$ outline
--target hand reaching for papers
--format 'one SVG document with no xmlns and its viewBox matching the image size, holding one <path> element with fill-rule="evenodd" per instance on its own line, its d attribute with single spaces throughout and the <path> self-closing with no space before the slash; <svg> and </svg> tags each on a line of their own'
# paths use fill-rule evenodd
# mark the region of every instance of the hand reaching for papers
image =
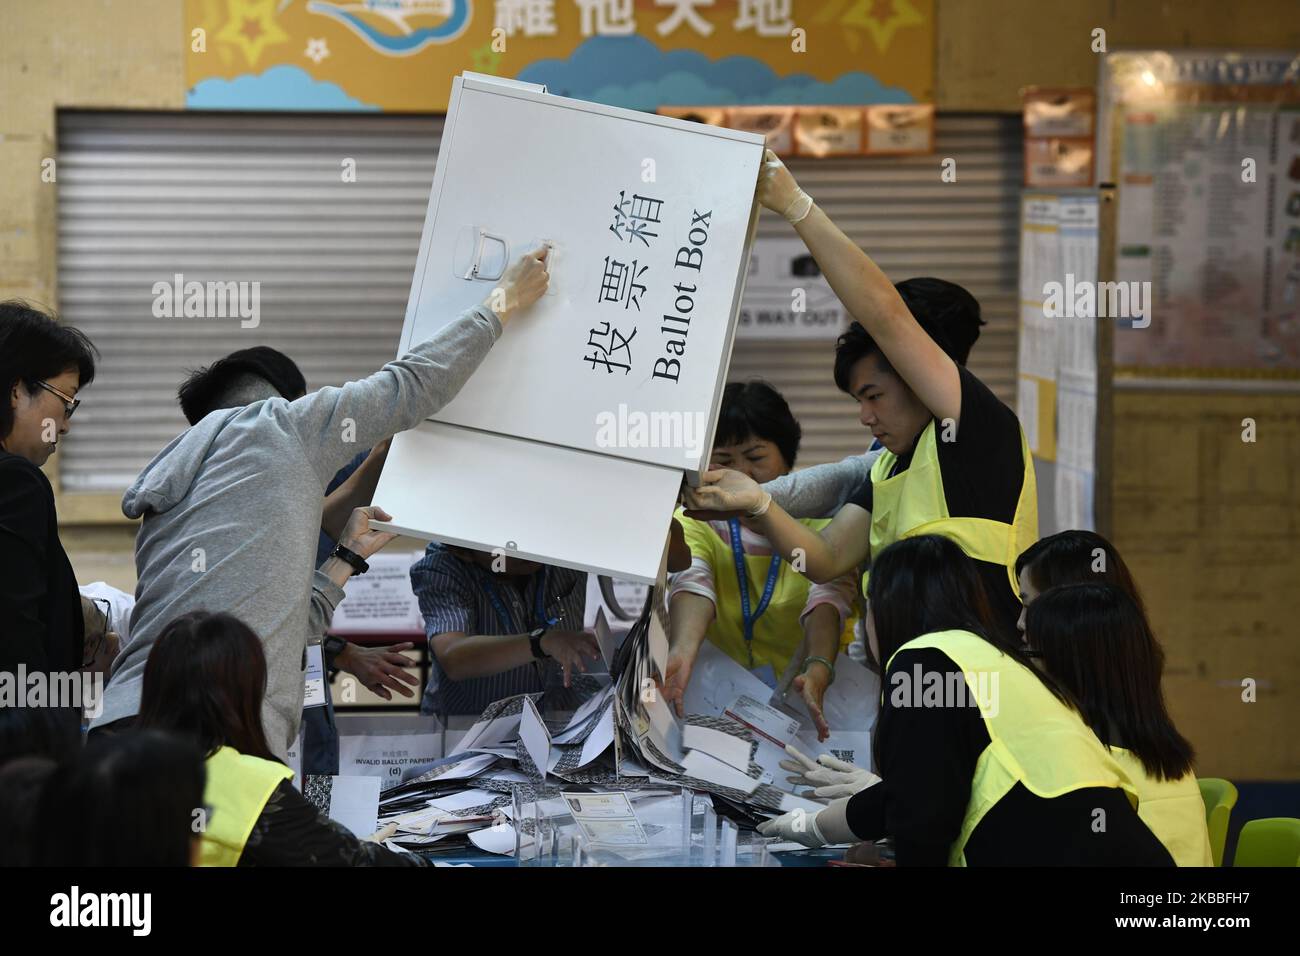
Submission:
<svg viewBox="0 0 1300 956">
<path fill-rule="evenodd" d="M 689 683 L 692 669 L 698 649 L 696 646 L 695 653 L 683 648 L 672 648 L 669 652 L 661 685 L 661 692 L 665 702 L 673 704 L 677 717 L 684 717 L 684 694 Z"/>
<path fill-rule="evenodd" d="M 542 245 L 524 255 L 507 269 L 498 285 L 493 288 L 483 303 L 496 314 L 503 327 L 519 312 L 534 304 L 546 291 L 549 281 L 549 273 L 546 265 L 549 253 L 549 247 Z"/>
<path fill-rule="evenodd" d="M 682 500 L 689 517 L 705 520 L 717 520 L 733 517 L 743 517 L 757 510 L 762 506 L 765 494 L 760 485 L 747 475 L 739 471 L 718 468 L 704 471 L 700 487 L 683 489 Z"/>
<path fill-rule="evenodd" d="M 827 739 L 830 732 L 829 725 L 823 714 L 823 699 L 830 680 L 824 666 L 811 666 L 806 672 L 795 677 L 792 683 L 793 689 L 801 694 L 804 703 L 813 719 L 817 732 L 819 742 Z"/>
<path fill-rule="evenodd" d="M 796 775 L 787 777 L 787 781 L 797 785 L 814 787 L 813 795 L 820 798 L 839 798 L 848 797 L 879 782 L 882 778 L 872 773 L 840 760 L 829 754 L 822 754 L 815 762 L 788 743 L 785 749 L 795 760 L 782 760 L 778 766 Z"/>
<path fill-rule="evenodd" d="M 541 649 L 563 666 L 563 681 L 566 688 L 571 686 L 572 675 L 574 671 L 585 672 L 584 657 L 596 660 L 599 656 L 599 646 L 593 634 L 583 631 L 549 630 L 541 639 Z"/>
<path fill-rule="evenodd" d="M 391 688 L 406 697 L 413 697 L 415 692 L 407 688 L 406 684 L 418 686 L 419 680 L 404 669 L 415 666 L 416 662 L 399 653 L 414 648 L 412 642 L 380 647 L 364 647 L 350 643 L 335 657 L 335 666 L 353 675 L 369 690 L 386 700 L 392 700 Z"/>
</svg>

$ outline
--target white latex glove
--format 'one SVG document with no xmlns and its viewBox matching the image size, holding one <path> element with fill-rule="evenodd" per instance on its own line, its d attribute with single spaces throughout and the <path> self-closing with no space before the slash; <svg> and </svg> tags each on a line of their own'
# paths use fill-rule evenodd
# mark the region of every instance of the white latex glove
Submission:
<svg viewBox="0 0 1300 956">
<path fill-rule="evenodd" d="M 810 813 L 802 808 L 794 810 L 759 825 L 758 832 L 765 837 L 776 837 L 784 841 L 795 842 L 809 848 L 816 848 L 828 845 L 856 842 L 858 838 L 847 825 L 846 812 L 848 797 L 833 802 L 825 808 L 815 813 Z"/>
<path fill-rule="evenodd" d="M 813 205 L 811 197 L 801 189 L 788 169 L 772 150 L 768 149 L 764 153 L 755 196 L 762 205 L 780 214 L 793 225 L 807 216 Z"/>
<path fill-rule="evenodd" d="M 820 798 L 831 799 L 850 796 L 879 782 L 881 778 L 873 773 L 838 759 L 829 754 L 822 754 L 815 762 L 788 743 L 784 750 L 796 759 L 780 761 L 779 767 L 795 774 L 786 778 L 792 784 L 814 787 L 813 795 Z"/>
</svg>

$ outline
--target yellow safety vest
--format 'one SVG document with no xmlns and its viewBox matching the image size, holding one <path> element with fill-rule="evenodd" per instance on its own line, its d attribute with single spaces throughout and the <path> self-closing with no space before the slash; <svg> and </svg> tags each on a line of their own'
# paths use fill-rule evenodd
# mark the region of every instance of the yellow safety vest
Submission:
<svg viewBox="0 0 1300 956">
<path fill-rule="evenodd" d="M 712 570 L 716 603 L 714 619 L 705 636 L 742 666 L 749 667 L 748 652 L 744 638 L 743 614 L 733 552 L 728 542 L 724 541 L 708 523 L 689 518 L 679 511 L 676 518 L 682 523 L 685 540 L 693 556 L 704 559 Z M 811 582 L 782 560 L 768 609 L 755 621 L 753 646 L 754 668 L 770 664 L 777 678 L 781 677 L 802 640 L 803 632 L 799 619 L 807 603 Z M 750 590 L 751 611 L 756 608 L 768 575 L 771 557 L 745 554 L 744 559 Z M 840 636 L 840 650 L 846 649 L 853 639 L 856 614 L 850 615 Z M 799 522 L 815 532 L 829 524 L 830 519 L 803 519 Z"/>
<path fill-rule="evenodd" d="M 236 866 L 254 825 L 274 790 L 282 780 L 293 776 L 293 771 L 280 763 L 242 754 L 231 747 L 222 747 L 206 760 L 207 777 L 204 797 L 207 815 L 201 841 L 201 866 Z"/>
<path fill-rule="evenodd" d="M 1191 772 L 1174 781 L 1158 780 L 1149 775 L 1138 758 L 1126 749 L 1111 747 L 1111 753 L 1137 787 L 1139 796 L 1138 815 L 1171 854 L 1177 866 L 1213 867 L 1214 863 L 1207 825 L 1205 807 L 1195 775 Z"/>
<path fill-rule="evenodd" d="M 1032 458 L 1022 428 L 1021 435 L 1024 477 L 1012 523 L 983 518 L 951 516 L 946 501 L 935 435 L 935 423 L 932 419 L 918 438 L 910 466 L 905 471 L 889 477 L 899 456 L 886 450 L 874 462 L 871 472 L 873 491 L 870 536 L 872 558 L 889 545 L 904 538 L 928 534 L 942 535 L 958 543 L 971 558 L 1006 566 L 1012 593 L 1019 594 L 1019 587 L 1015 567 L 1017 557 L 1038 539 L 1036 480 Z M 869 571 L 861 580 L 865 595 Z"/>
<path fill-rule="evenodd" d="M 1019 783 L 1037 796 L 1048 799 L 1089 787 L 1122 787 L 1135 809 L 1138 805 L 1138 788 L 1075 711 L 1054 697 L 1033 672 L 975 634 L 960 629 L 922 635 L 898 649 L 936 648 L 955 662 L 965 676 L 969 692 L 978 704 L 991 741 L 977 760 L 968 804 L 959 835 L 950 850 L 950 866 L 965 866 L 964 847 L 975 828 L 993 806 Z"/>
</svg>

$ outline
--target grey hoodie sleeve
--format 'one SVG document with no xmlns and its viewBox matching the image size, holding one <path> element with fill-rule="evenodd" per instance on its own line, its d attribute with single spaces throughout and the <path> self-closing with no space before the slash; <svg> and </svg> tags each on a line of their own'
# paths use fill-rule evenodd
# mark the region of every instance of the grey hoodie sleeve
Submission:
<svg viewBox="0 0 1300 956">
<path fill-rule="evenodd" d="M 327 575 L 318 570 L 314 574 L 312 590 L 309 603 L 308 644 L 320 643 L 331 624 L 334 611 L 345 595 L 344 590 L 333 582 Z"/>
<path fill-rule="evenodd" d="M 397 433 L 412 428 L 452 400 L 484 358 L 503 330 L 497 315 L 482 304 L 467 311 L 429 338 L 367 378 L 337 387 L 325 387 L 283 406 L 322 487 L 361 450 L 367 449 Z"/>
<path fill-rule="evenodd" d="M 820 518 L 833 516 L 869 478 L 872 465 L 881 452 L 877 450 L 860 455 L 848 457 L 839 462 L 822 464 L 788 474 L 763 484 L 763 488 L 784 511 L 796 518 Z"/>
</svg>

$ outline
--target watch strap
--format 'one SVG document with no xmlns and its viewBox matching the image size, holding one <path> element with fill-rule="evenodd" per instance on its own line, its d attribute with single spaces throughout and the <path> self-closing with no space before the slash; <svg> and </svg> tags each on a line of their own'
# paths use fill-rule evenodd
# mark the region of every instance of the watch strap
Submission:
<svg viewBox="0 0 1300 956">
<path fill-rule="evenodd" d="M 339 543 L 333 551 L 331 556 L 338 558 L 351 566 L 356 574 L 365 574 L 369 569 L 369 565 L 362 557 Z"/>
</svg>

